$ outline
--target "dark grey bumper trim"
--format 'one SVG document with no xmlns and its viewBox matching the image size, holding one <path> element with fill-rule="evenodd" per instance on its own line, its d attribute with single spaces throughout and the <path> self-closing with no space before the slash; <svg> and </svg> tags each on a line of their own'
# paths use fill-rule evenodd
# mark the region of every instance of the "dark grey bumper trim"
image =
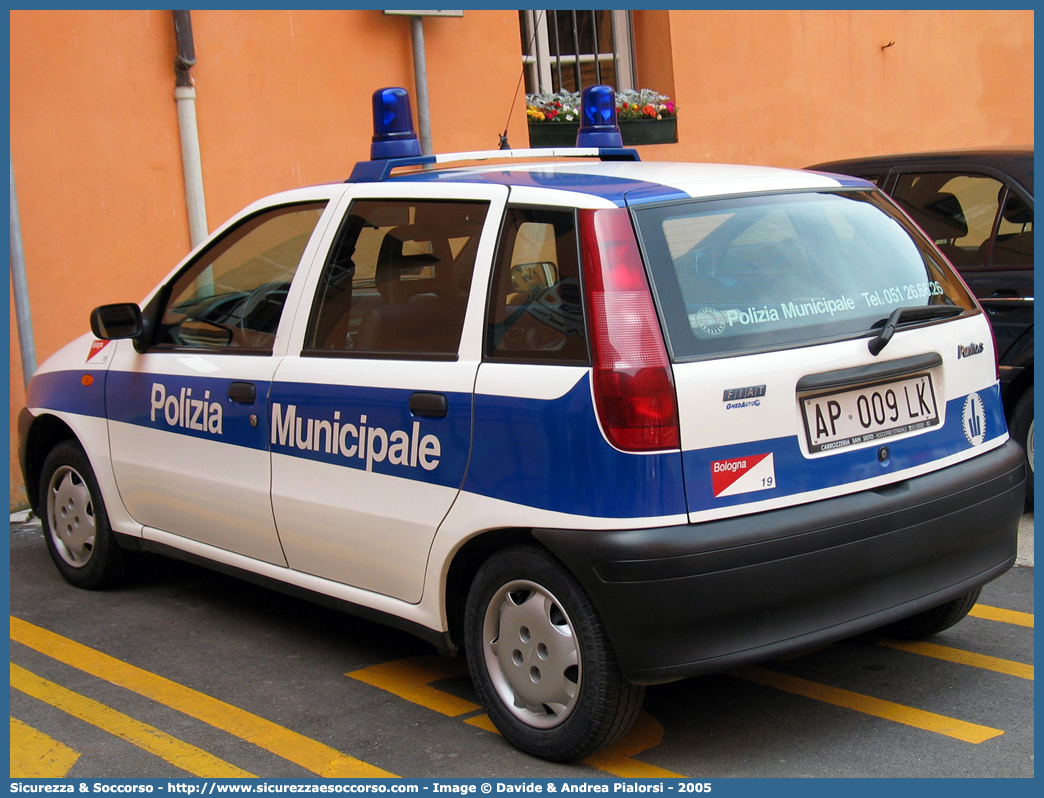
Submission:
<svg viewBox="0 0 1044 798">
<path fill-rule="evenodd" d="M 635 682 L 655 683 L 744 664 L 866 631 L 954 598 L 1000 575 L 1014 563 L 1024 492 L 1024 458 L 1021 448 L 1012 442 L 976 458 L 924 476 L 880 489 L 794 507 L 714 522 L 675 527 L 601 532 L 543 529 L 533 533 L 572 570 L 599 607 L 625 674 Z"/>
</svg>

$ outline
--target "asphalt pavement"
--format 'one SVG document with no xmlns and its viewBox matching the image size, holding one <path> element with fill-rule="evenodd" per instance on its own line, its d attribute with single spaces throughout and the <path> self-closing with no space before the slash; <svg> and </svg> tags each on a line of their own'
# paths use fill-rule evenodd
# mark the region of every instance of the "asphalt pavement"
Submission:
<svg viewBox="0 0 1044 798">
<path fill-rule="evenodd" d="M 1034 567 L 1034 534 L 1033 513 L 1028 513 L 1021 518 L 1019 529 L 1018 556 L 1015 564 L 1030 567 Z"/>
<path fill-rule="evenodd" d="M 10 546 L 12 767 L 23 777 L 156 778 L 253 774 L 266 778 L 312 778 L 338 762 L 337 775 L 360 775 L 376 768 L 405 778 L 534 777 L 754 778 L 791 777 L 1021 778 L 1033 776 L 1033 516 L 1023 519 L 1018 566 L 987 585 L 973 615 L 930 641 L 889 641 L 872 633 L 746 668 L 649 688 L 639 724 L 611 750 L 571 765 L 551 765 L 512 750 L 491 728 L 460 660 L 435 656 L 429 644 L 392 629 L 176 560 L 144 558 L 139 574 L 121 589 L 83 592 L 64 584 L 48 558 L 38 520 L 12 517 Z"/>
</svg>

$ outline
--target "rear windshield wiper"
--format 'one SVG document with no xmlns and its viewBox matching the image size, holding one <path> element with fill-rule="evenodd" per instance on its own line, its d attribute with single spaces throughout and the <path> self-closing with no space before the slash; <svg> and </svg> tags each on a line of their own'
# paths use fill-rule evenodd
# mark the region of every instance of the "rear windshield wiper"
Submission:
<svg viewBox="0 0 1044 798">
<path fill-rule="evenodd" d="M 867 343 L 869 350 L 874 357 L 879 354 L 890 341 L 898 325 L 904 320 L 909 322 L 957 316 L 965 312 L 962 307 L 954 305 L 921 305 L 896 308 L 887 318 L 876 322 L 873 326 L 883 325 L 881 331 Z"/>
</svg>

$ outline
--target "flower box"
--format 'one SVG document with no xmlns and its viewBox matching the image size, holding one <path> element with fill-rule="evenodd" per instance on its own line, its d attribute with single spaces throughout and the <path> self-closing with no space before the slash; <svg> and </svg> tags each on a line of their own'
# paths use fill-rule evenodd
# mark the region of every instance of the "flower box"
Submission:
<svg viewBox="0 0 1044 798">
<path fill-rule="evenodd" d="M 673 101 L 667 96 L 648 89 L 616 91 L 617 118 L 624 146 L 647 144 L 673 143 L 677 141 L 677 110 Z M 579 124 L 581 93 L 563 91 L 552 94 L 526 94 L 530 147 L 571 147 L 575 145 Z"/>
<path fill-rule="evenodd" d="M 677 117 L 659 120 L 622 120 L 618 122 L 622 135 L 623 145 L 628 146 L 650 144 L 677 143 Z M 528 126 L 529 130 L 530 146 L 534 148 L 549 147 L 574 147 L 579 126 L 579 122 L 530 122 Z"/>
</svg>

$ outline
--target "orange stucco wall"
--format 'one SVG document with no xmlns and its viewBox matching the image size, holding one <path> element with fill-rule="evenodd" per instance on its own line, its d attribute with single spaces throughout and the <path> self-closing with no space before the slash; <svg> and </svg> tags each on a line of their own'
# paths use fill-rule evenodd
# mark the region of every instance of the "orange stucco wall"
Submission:
<svg viewBox="0 0 1044 798">
<path fill-rule="evenodd" d="M 635 41 L 640 83 L 672 95 L 680 108 L 678 144 L 642 148 L 646 159 L 711 160 L 798 166 L 835 157 L 931 148 L 1031 143 L 1033 136 L 1033 12 L 1025 11 L 635 11 Z M 99 303 L 140 299 L 190 249 L 173 85 L 174 34 L 171 11 L 11 11 L 11 150 L 19 204 L 38 361 L 86 329 L 88 312 Z M 204 183 L 210 229 L 251 201 L 272 191 L 346 177 L 355 161 L 369 156 L 370 93 L 380 85 L 415 87 L 409 19 L 363 10 L 287 11 L 210 11 L 191 12 L 198 64 L 193 68 Z M 494 149 L 506 123 L 512 145 L 527 146 L 523 99 L 517 93 L 521 53 L 517 11 L 466 11 L 462 18 L 426 18 L 424 25 L 434 151 Z M 13 303 L 11 307 L 11 432 L 24 399 Z M 12 445 L 12 506 L 24 498 Z"/>
<path fill-rule="evenodd" d="M 936 149 L 1031 144 L 1033 139 L 1034 83 L 1033 11 L 765 11 L 671 11 L 670 36 L 675 91 L 680 109 L 679 134 L 685 158 L 798 167 L 835 158 Z"/>
</svg>

